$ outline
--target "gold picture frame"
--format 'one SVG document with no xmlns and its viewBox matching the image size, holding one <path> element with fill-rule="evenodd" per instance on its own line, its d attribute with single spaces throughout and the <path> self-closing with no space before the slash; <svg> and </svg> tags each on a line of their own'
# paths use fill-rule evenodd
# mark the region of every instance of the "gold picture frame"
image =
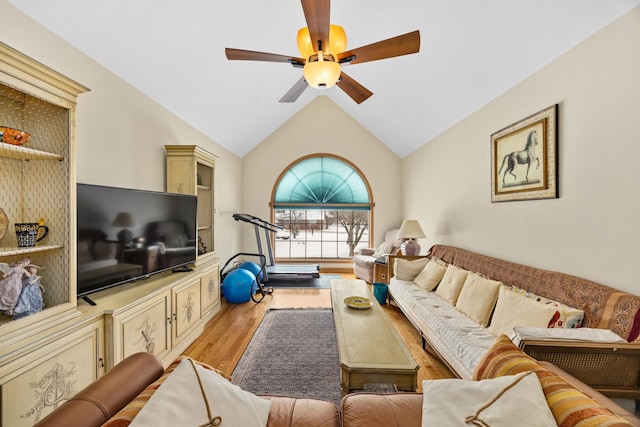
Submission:
<svg viewBox="0 0 640 427">
<path fill-rule="evenodd" d="M 557 120 L 558 106 L 555 104 L 543 110 L 505 128 L 491 135 L 491 202 L 540 199 L 558 198 L 557 137 Z"/>
</svg>

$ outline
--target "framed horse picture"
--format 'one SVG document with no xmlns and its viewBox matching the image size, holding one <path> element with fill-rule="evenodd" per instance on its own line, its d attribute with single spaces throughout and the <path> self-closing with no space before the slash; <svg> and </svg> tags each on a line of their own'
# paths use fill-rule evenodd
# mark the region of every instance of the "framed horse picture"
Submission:
<svg viewBox="0 0 640 427">
<path fill-rule="evenodd" d="M 505 128 L 491 135 L 491 202 L 522 200 L 558 198 L 557 141 L 557 114 L 558 106 L 556 104 Z"/>
</svg>

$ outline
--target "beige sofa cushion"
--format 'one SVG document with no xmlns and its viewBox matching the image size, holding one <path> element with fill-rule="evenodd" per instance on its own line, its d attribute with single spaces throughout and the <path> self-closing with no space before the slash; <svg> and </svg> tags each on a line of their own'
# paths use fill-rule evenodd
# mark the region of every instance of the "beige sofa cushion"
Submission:
<svg viewBox="0 0 640 427">
<path fill-rule="evenodd" d="M 517 292 L 511 290 L 505 286 L 501 286 L 495 309 L 488 330 L 493 334 L 497 336 L 506 335 L 510 337 L 514 335 L 513 327 L 518 326 L 525 326 L 546 328 L 555 312 L 555 307 L 537 301 Z"/>
<path fill-rule="evenodd" d="M 447 269 L 447 265 L 435 260 L 431 259 L 422 270 L 413 280 L 414 283 L 428 291 L 433 291 L 442 279 Z"/>
<path fill-rule="evenodd" d="M 436 289 L 435 293 L 453 305 L 455 305 L 464 283 L 469 272 L 452 264 L 449 264 L 445 273 L 440 283 Z"/>
<path fill-rule="evenodd" d="M 497 281 L 486 278 L 472 272 L 468 274 L 456 304 L 457 309 L 478 323 L 483 327 L 486 327 L 497 300 L 500 287 L 502 283 Z"/>
<path fill-rule="evenodd" d="M 416 276 L 422 271 L 429 260 L 428 258 L 421 258 L 413 260 L 409 260 L 401 258 L 396 258 L 394 265 L 394 274 L 397 279 L 407 281 L 413 281 Z"/>
</svg>

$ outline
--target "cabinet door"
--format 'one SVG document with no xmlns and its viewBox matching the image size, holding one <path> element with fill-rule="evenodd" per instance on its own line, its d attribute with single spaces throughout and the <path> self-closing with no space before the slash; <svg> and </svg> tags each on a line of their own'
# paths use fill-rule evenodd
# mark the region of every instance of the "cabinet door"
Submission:
<svg viewBox="0 0 640 427">
<path fill-rule="evenodd" d="M 202 318 L 213 317 L 220 307 L 220 285 L 219 264 L 217 264 L 204 272 L 201 278 L 202 304 Z"/>
<path fill-rule="evenodd" d="M 114 317 L 113 344 L 114 348 L 113 360 L 110 364 L 110 368 L 130 355 L 139 352 L 149 352 L 161 359 L 171 350 L 170 329 L 170 293 L 167 291 Z"/>
<path fill-rule="evenodd" d="M 191 330 L 194 327 L 201 324 L 201 283 L 199 278 L 173 288 L 173 317 L 173 346 L 175 347 Z"/>
<path fill-rule="evenodd" d="M 103 323 L 102 319 L 87 326 L 69 333 L 63 337 L 30 353 L 23 358 L 3 368 L 1 391 L 1 426 L 14 427 L 31 426 L 58 407 L 65 401 L 95 380 L 104 372 L 103 337 Z"/>
</svg>

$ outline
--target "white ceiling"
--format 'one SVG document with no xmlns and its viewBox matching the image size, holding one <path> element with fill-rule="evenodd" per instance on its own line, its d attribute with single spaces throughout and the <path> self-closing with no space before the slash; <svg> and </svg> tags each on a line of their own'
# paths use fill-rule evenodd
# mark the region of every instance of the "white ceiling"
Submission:
<svg viewBox="0 0 640 427">
<path fill-rule="evenodd" d="M 118 0 L 98 1 L 76 0 L 7 0 L 24 12 L 238 156 L 245 155 L 316 96 L 325 94 L 397 154 L 404 157 L 640 3 L 636 0 L 332 0 L 331 22 L 345 27 L 349 48 L 355 48 L 418 29 L 421 34 L 421 49 L 418 54 L 372 62 L 345 66 L 344 71 L 375 94 L 359 106 L 337 87 L 326 90 L 307 88 L 295 104 L 277 102 L 301 76 L 302 70 L 286 64 L 227 60 L 223 48 L 230 47 L 297 56 L 296 33 L 306 24 L 300 0 Z"/>
</svg>

